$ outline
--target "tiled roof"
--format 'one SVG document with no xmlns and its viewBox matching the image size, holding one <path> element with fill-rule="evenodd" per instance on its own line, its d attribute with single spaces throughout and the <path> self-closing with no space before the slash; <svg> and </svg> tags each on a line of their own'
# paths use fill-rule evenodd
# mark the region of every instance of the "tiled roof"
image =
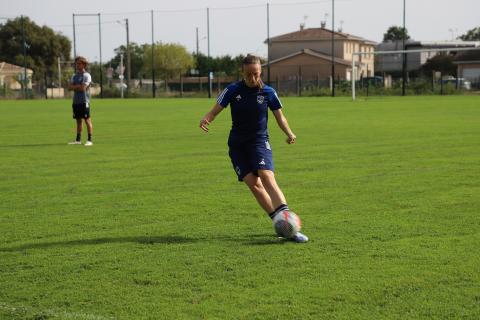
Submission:
<svg viewBox="0 0 480 320">
<path fill-rule="evenodd" d="M 300 30 L 270 38 L 270 42 L 296 41 L 306 41 L 331 40 L 332 35 L 332 31 L 328 29 L 324 28 L 305 28 L 307 29 Z M 339 32 L 334 32 L 334 39 L 339 40 L 349 40 L 365 42 L 372 45 L 377 44 L 373 41 L 369 40 L 356 36 L 347 33 Z"/>
<path fill-rule="evenodd" d="M 15 74 L 24 72 L 24 68 L 20 66 L 19 66 L 4 62 L 0 62 L 0 73 L 7 74 Z M 33 72 L 31 69 L 27 68 L 27 73 L 31 73 Z"/>
<path fill-rule="evenodd" d="M 303 50 L 290 54 L 274 60 L 270 61 L 270 64 L 274 64 L 281 61 L 289 59 L 302 54 L 306 54 L 318 58 L 325 60 L 331 61 L 331 56 L 321 52 L 309 49 L 303 49 Z M 351 62 L 344 59 L 339 58 L 335 57 L 334 59 L 335 63 L 351 66 Z M 266 66 L 266 64 L 263 65 Z"/>
</svg>

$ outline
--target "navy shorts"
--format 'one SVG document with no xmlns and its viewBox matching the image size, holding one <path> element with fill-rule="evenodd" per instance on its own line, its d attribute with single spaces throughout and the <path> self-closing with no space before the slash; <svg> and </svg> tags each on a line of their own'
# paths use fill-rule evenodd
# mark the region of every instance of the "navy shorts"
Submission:
<svg viewBox="0 0 480 320">
<path fill-rule="evenodd" d="M 231 146 L 229 146 L 229 154 L 234 169 L 238 177 L 238 181 L 243 181 L 243 179 L 247 174 L 252 173 L 258 176 L 258 170 L 267 170 L 274 171 L 274 166 L 271 147 L 268 140 L 262 140 L 254 143 Z"/>
<path fill-rule="evenodd" d="M 85 103 L 82 103 L 78 104 L 72 104 L 73 116 L 74 119 L 78 119 L 85 118 L 85 119 L 90 118 L 90 107 Z"/>
</svg>

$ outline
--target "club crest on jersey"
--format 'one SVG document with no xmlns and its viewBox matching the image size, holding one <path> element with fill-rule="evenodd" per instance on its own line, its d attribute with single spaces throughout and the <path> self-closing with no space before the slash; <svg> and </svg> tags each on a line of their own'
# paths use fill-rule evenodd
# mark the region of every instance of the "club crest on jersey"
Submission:
<svg viewBox="0 0 480 320">
<path fill-rule="evenodd" d="M 259 104 L 263 104 L 264 100 L 265 97 L 263 95 L 259 95 L 258 97 L 257 95 L 257 103 Z"/>
</svg>

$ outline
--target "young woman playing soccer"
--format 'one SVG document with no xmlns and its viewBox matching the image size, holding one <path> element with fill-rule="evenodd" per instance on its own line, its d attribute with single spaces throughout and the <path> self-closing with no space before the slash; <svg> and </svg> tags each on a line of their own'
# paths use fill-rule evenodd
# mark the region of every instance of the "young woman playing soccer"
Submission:
<svg viewBox="0 0 480 320">
<path fill-rule="evenodd" d="M 84 120 L 87 128 L 88 136 L 85 146 L 91 146 L 93 145 L 92 141 L 93 127 L 90 115 L 90 96 L 89 89 L 92 79 L 90 74 L 86 71 L 87 61 L 85 57 L 77 56 L 75 60 L 76 73 L 72 77 L 71 81 L 68 87 L 69 89 L 74 91 L 72 107 L 73 111 L 73 118 L 76 119 L 76 124 L 77 132 L 75 141 L 68 143 L 73 145 L 81 144 L 82 123 L 82 119 Z"/>
<path fill-rule="evenodd" d="M 244 181 L 251 191 L 260 205 L 272 219 L 277 213 L 289 209 L 284 195 L 277 183 L 273 172 L 274 168 L 272 154 L 267 127 L 268 117 L 268 108 L 272 111 L 278 125 L 287 136 L 286 143 L 293 144 L 297 138 L 290 128 L 286 119 L 281 110 L 282 105 L 274 89 L 264 84 L 261 79 L 261 63 L 258 57 L 249 54 L 243 61 L 242 69 L 243 73 L 243 80 L 229 85 L 217 98 L 217 102 L 213 107 L 203 118 L 200 122 L 200 128 L 206 132 L 210 131 L 208 127 L 218 114 L 230 104 L 231 108 L 232 126 L 228 140 L 229 154 L 234 169 L 237 174 L 239 181 Z M 298 232 L 291 240 L 298 242 L 308 242 L 308 237 Z"/>
</svg>

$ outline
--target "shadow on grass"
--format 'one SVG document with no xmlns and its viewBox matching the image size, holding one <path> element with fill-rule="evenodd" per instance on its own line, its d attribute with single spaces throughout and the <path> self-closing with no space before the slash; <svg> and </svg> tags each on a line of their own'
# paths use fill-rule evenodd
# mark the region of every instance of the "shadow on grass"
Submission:
<svg viewBox="0 0 480 320">
<path fill-rule="evenodd" d="M 26 147 L 24 148 L 37 147 L 42 147 L 61 146 L 67 146 L 67 143 L 44 143 L 42 144 L 26 144 L 8 145 L 0 145 L 0 148 L 4 149 L 13 148 L 19 148 Z"/>
<path fill-rule="evenodd" d="M 197 242 L 199 239 L 180 236 L 134 236 L 130 237 L 114 237 L 110 238 L 106 237 L 90 239 L 85 239 L 64 241 L 37 243 L 26 244 L 8 248 L 0 248 L 0 252 L 5 252 L 20 251 L 28 249 L 42 249 L 54 247 L 63 247 L 87 245 L 109 244 L 120 243 L 136 243 L 149 245 L 154 244 L 176 244 Z"/>
<path fill-rule="evenodd" d="M 181 244 L 201 242 L 233 242 L 240 243 L 244 245 L 275 245 L 282 244 L 289 241 L 280 240 L 270 234 L 261 234 L 259 235 L 247 235 L 243 237 L 237 237 L 225 235 L 212 237 L 207 236 L 201 237 L 195 237 L 177 236 L 173 235 L 169 236 L 142 236 L 120 237 L 104 237 L 100 238 L 50 242 L 36 243 L 32 243 L 6 248 L 0 248 L 0 252 L 10 252 L 21 251 L 29 249 L 46 249 L 54 247 L 62 247 L 107 244 L 124 243 L 135 243 L 147 245 L 164 244 Z"/>
</svg>

